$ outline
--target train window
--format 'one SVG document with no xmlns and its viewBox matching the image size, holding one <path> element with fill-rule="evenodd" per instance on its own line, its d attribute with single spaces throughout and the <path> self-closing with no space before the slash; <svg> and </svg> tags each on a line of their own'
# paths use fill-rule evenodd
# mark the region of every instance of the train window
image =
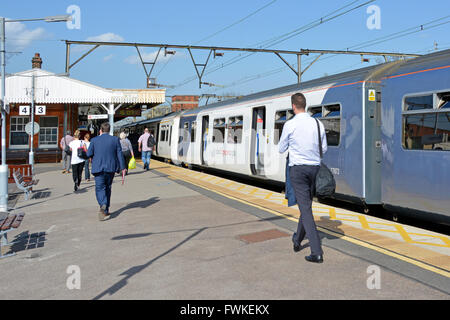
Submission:
<svg viewBox="0 0 450 320">
<path fill-rule="evenodd" d="M 286 121 L 293 117 L 293 113 L 292 109 L 290 110 L 285 110 L 279 111 L 275 113 L 274 137 L 274 143 L 276 146 L 279 142 L 279 138 L 281 137 L 282 131 L 283 128 Z"/>
<path fill-rule="evenodd" d="M 425 109 L 433 109 L 433 96 L 432 94 L 430 95 L 419 96 L 409 97 L 405 98 L 405 104 L 404 111 L 422 110 Z"/>
<path fill-rule="evenodd" d="M 183 124 L 183 128 L 182 137 L 184 139 L 180 140 L 185 142 L 188 141 L 189 131 L 189 124 L 190 123 L 186 122 Z"/>
<path fill-rule="evenodd" d="M 169 129 L 169 133 L 168 137 L 169 147 L 171 144 L 171 139 L 172 127 L 170 124 Z M 167 141 L 167 136 L 166 139 Z"/>
<path fill-rule="evenodd" d="M 450 108 L 450 93 L 442 93 L 437 95 L 438 99 L 438 104 L 437 108 L 440 109 L 446 109 Z"/>
<path fill-rule="evenodd" d="M 228 127 L 227 125 L 228 130 L 227 143 L 232 144 L 240 144 L 242 140 L 243 119 L 243 117 L 241 116 L 237 116 L 235 117 L 230 117 L 228 120 Z"/>
<path fill-rule="evenodd" d="M 404 101 L 404 110 L 402 115 L 403 121 L 403 125 L 402 144 L 404 149 L 411 150 L 429 150 L 450 151 L 450 142 L 448 137 L 450 132 L 450 110 L 446 110 L 450 108 L 450 92 L 445 92 L 432 95 L 410 97 L 406 97 Z"/>
<path fill-rule="evenodd" d="M 327 146 L 338 146 L 340 141 L 340 105 L 327 105 L 329 106 L 324 106 L 323 111 L 323 116 L 320 120 L 324 126 L 326 132 L 327 142 Z"/>
<path fill-rule="evenodd" d="M 222 143 L 224 142 L 225 132 L 226 123 L 225 122 L 225 118 L 221 118 L 219 119 L 215 119 L 213 125 L 214 123 L 213 130 L 213 136 L 212 141 L 215 143 Z"/>
<path fill-rule="evenodd" d="M 196 127 L 196 123 L 194 120 L 191 125 L 191 142 L 195 142 Z"/>
<path fill-rule="evenodd" d="M 322 116 L 322 108 L 321 106 L 319 107 L 314 107 L 308 108 L 308 111 L 311 116 L 311 117 L 316 118 L 321 118 Z"/>
<path fill-rule="evenodd" d="M 449 138 L 450 130 L 450 112 L 428 112 L 430 113 L 410 114 L 403 115 L 403 145 L 405 149 L 412 150 L 441 150 L 450 151 L 450 142 Z"/>
</svg>

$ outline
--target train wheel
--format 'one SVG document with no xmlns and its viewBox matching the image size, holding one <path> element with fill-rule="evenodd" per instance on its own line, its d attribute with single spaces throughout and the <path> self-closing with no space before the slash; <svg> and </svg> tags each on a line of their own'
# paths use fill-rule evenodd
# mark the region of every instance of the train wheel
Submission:
<svg viewBox="0 0 450 320">
<path fill-rule="evenodd" d="M 399 218 L 397 214 L 393 213 L 392 216 L 392 220 L 395 222 L 399 222 Z"/>
<path fill-rule="evenodd" d="M 370 208 L 368 206 L 364 206 L 363 209 L 364 214 L 369 214 L 370 212 Z"/>
</svg>

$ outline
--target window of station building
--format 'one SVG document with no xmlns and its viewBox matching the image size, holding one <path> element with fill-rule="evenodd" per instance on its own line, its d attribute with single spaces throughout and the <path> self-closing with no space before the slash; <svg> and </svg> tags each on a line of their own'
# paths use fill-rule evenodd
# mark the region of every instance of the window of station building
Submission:
<svg viewBox="0 0 450 320">
<path fill-rule="evenodd" d="M 409 150 L 450 151 L 450 142 L 449 138 L 450 128 L 450 92 L 438 93 L 431 95 L 420 97 L 409 97 L 405 98 L 405 107 L 402 115 L 403 121 L 403 132 L 402 139 L 403 149 Z M 422 102 L 426 101 L 426 107 L 414 108 L 412 109 L 408 108 L 412 98 L 416 101 Z"/>
<path fill-rule="evenodd" d="M 191 124 L 191 142 L 195 142 L 196 126 L 196 121 L 193 121 Z"/>
<path fill-rule="evenodd" d="M 288 110 L 277 111 L 275 114 L 274 136 L 274 143 L 276 146 L 279 142 L 279 139 L 281 136 L 284 125 L 287 121 L 294 117 L 294 114 L 292 109 L 288 109 Z"/>
<path fill-rule="evenodd" d="M 227 143 L 230 144 L 240 144 L 242 141 L 243 120 L 243 116 L 237 116 L 233 117 L 228 118 L 228 123 L 227 127 L 228 129 Z"/>
<path fill-rule="evenodd" d="M 47 117 L 41 116 L 39 120 L 40 129 L 39 134 L 39 146 L 42 148 L 56 148 L 58 145 L 58 117 Z"/>
<path fill-rule="evenodd" d="M 215 143 L 222 143 L 224 142 L 225 132 L 226 123 L 225 122 L 225 118 L 221 118 L 219 119 L 215 119 L 213 123 L 213 136 L 212 141 Z"/>
<path fill-rule="evenodd" d="M 316 106 L 307 108 L 307 112 L 312 116 L 310 117 L 316 118 L 321 121 L 324 126 L 327 139 L 327 146 L 339 146 L 340 140 L 340 133 L 341 111 L 341 106 L 338 104 L 331 104 L 333 105 Z"/>
<path fill-rule="evenodd" d="M 10 132 L 10 146 L 13 148 L 26 147 L 24 148 L 28 147 L 29 141 L 28 143 L 29 136 L 25 131 L 25 126 L 29 121 L 29 117 L 11 117 L 11 120 L 10 125 L 11 123 Z"/>
</svg>

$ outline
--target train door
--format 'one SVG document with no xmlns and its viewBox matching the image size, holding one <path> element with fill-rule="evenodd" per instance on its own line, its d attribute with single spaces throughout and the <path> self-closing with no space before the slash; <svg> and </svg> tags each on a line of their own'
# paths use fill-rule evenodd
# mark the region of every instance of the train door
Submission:
<svg viewBox="0 0 450 320">
<path fill-rule="evenodd" d="M 368 204 L 381 204 L 381 161 L 382 157 L 381 142 L 381 95 L 380 88 L 370 87 L 372 88 L 365 88 L 365 120 L 365 150 L 362 152 L 365 152 L 365 202 Z"/>
<path fill-rule="evenodd" d="M 157 123 L 155 134 L 155 137 L 156 145 L 155 147 L 156 153 L 157 156 L 159 152 L 158 148 L 159 142 L 158 144 L 159 139 L 160 123 Z"/>
<path fill-rule="evenodd" d="M 205 157 L 206 149 L 207 145 L 207 141 L 209 125 L 209 116 L 204 116 L 203 115 L 202 120 L 201 147 L 201 164 L 204 165 L 206 164 Z"/>
<path fill-rule="evenodd" d="M 253 108 L 252 117 L 252 130 L 251 134 L 250 155 L 250 168 L 253 175 L 264 175 L 264 160 L 265 144 L 266 114 L 266 109 L 263 105 L 263 107 L 259 107 Z"/>
</svg>

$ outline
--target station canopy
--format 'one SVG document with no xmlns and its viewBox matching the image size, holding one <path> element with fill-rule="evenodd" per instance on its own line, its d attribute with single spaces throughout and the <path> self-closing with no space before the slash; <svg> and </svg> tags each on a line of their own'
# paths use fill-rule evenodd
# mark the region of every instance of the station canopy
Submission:
<svg viewBox="0 0 450 320">
<path fill-rule="evenodd" d="M 149 108 L 165 102 L 165 89 L 112 89 L 104 88 L 85 82 L 71 78 L 65 75 L 60 75 L 36 68 L 34 69 L 13 74 L 6 77 L 6 92 L 5 99 L 7 104 L 27 103 L 31 103 L 32 90 L 32 75 L 35 74 L 35 103 L 48 104 L 96 104 L 113 105 L 117 108 L 116 113 L 122 108 L 127 110 L 140 109 L 144 104 Z"/>
</svg>

